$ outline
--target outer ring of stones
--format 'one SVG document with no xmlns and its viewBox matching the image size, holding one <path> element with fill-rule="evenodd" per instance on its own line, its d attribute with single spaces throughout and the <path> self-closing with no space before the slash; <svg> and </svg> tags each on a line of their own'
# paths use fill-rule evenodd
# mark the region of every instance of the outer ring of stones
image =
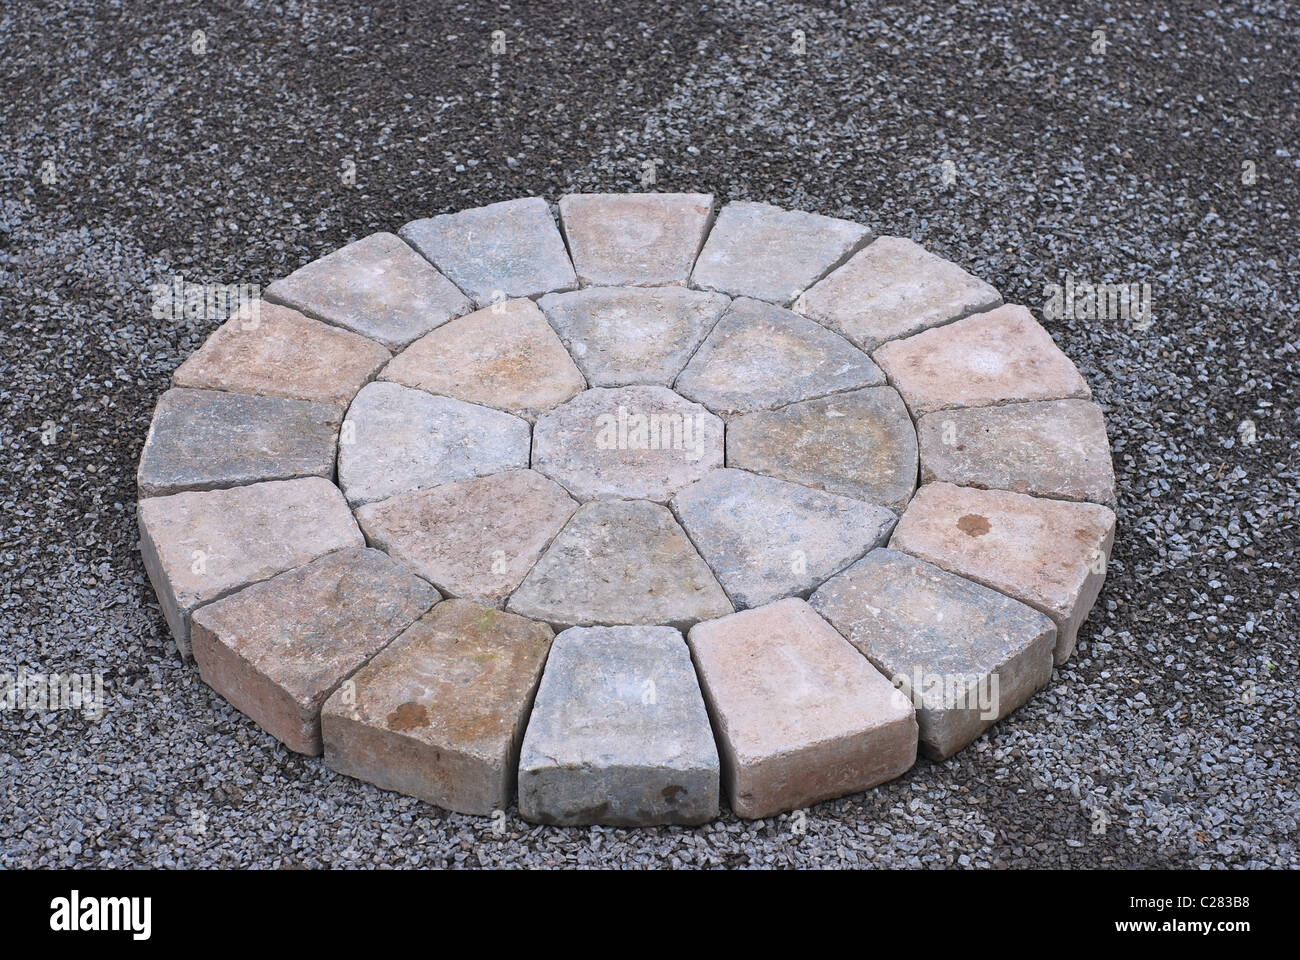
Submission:
<svg viewBox="0 0 1300 960">
<path fill-rule="evenodd" d="M 178 369 L 159 403 L 138 467 L 142 557 L 179 650 L 228 701 L 294 752 L 323 755 L 333 769 L 459 812 L 489 816 L 516 799 L 523 818 L 546 824 L 698 824 L 718 816 L 722 795 L 740 817 L 764 817 L 869 788 L 907 772 L 919 751 L 940 759 L 960 750 L 1030 697 L 1072 653 L 1078 629 L 1100 591 L 1114 533 L 1114 480 L 1104 422 L 1083 378 L 1025 307 L 1004 304 L 994 288 L 912 243 L 844 220 L 691 193 L 520 199 L 426 219 L 364 238 L 295 271 L 224 322 Z"/>
</svg>

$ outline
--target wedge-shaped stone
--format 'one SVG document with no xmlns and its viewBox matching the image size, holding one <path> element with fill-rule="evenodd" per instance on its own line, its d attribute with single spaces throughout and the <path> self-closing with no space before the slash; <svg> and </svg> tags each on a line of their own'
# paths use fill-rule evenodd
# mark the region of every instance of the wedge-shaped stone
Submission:
<svg viewBox="0 0 1300 960">
<path fill-rule="evenodd" d="M 462 813 L 484 816 L 506 808 L 512 798 L 521 742 L 534 694 L 554 634 L 548 626 L 461 599 L 441 602 L 359 670 L 328 699 L 322 712 L 322 731 L 326 763 L 336 771 Z"/>
<path fill-rule="evenodd" d="M 1019 707 L 1050 680 L 1057 627 L 1047 616 L 1001 594 L 902 553 L 877 549 L 818 589 L 809 603 L 912 700 L 917 713 L 921 750 L 934 759 L 949 757 L 978 737 L 984 730 Z"/>
<path fill-rule="evenodd" d="M 584 390 L 585 380 L 537 305 L 527 298 L 500 302 L 452 321 L 427 334 L 395 358 L 384 370 L 380 379 L 502 410 L 529 419 Z"/>
<path fill-rule="evenodd" d="M 579 500 L 614 497 L 665 502 L 677 491 L 723 463 L 723 422 L 703 407 L 661 387 L 637 386 L 620 388 L 595 388 L 538 418 L 533 436 L 532 466 L 561 484 Z"/>
<path fill-rule="evenodd" d="M 884 375 L 868 356 L 844 339 L 815 322 L 785 309 L 744 297 L 735 301 L 710 333 L 676 381 L 676 390 L 686 397 L 701 402 L 715 412 L 727 417 L 862 387 L 884 385 Z"/>
<path fill-rule="evenodd" d="M 181 655 L 190 658 L 190 614 L 202 605 L 338 549 L 364 545 L 364 539 L 339 490 L 326 479 L 315 477 L 281 481 L 272 481 L 222 490 L 188 492 L 142 500 L 137 510 L 144 564 Z"/>
<path fill-rule="evenodd" d="M 846 258 L 871 234 L 867 228 L 841 219 L 783 209 L 763 203 L 735 201 L 723 208 L 694 267 L 691 285 L 737 296 L 745 296 L 789 306 L 801 293 Z"/>
<path fill-rule="evenodd" d="M 337 434 L 342 414 L 340 408 L 332 404 L 214 391 L 176 388 L 166 391 L 157 404 L 138 467 L 137 484 L 141 497 L 241 485 L 266 480 L 291 479 L 306 476 L 333 477 Z"/>
<path fill-rule="evenodd" d="M 897 517 L 885 508 L 780 480 L 733 469 L 719 469 L 674 496 L 670 507 L 736 607 L 755 607 L 796 593 L 804 595 L 887 539 Z"/>
<path fill-rule="evenodd" d="M 481 306 L 508 298 L 531 297 L 553 291 L 574 289 L 577 285 L 573 268 L 546 200 L 533 196 L 410 222 L 398 233 Z"/>
<path fill-rule="evenodd" d="M 923 483 L 940 480 L 966 486 L 1001 489 L 1047 497 L 1115 504 L 1115 479 L 1103 415 L 1099 406 L 1086 400 L 1066 399 L 940 411 L 922 416 L 917 423 Z"/>
<path fill-rule="evenodd" d="M 362 386 L 391 358 L 387 349 L 375 341 L 307 317 L 286 307 L 263 301 L 245 305 L 238 314 L 217 328 L 201 348 L 179 365 L 171 381 L 176 387 L 203 388 L 332 403 L 345 408 Z"/>
<path fill-rule="evenodd" d="M 391 383 L 370 383 L 360 392 L 348 412 L 341 433 L 338 463 L 340 485 L 352 506 L 384 499 L 408 490 L 429 487 L 453 480 L 528 466 L 530 433 L 528 422 L 507 413 Z"/>
<path fill-rule="evenodd" d="M 639 384 L 670 386 L 731 301 L 721 294 L 669 286 L 653 288 L 592 288 L 566 293 L 546 295 L 538 303 L 592 387 L 610 387 Z"/>
<path fill-rule="evenodd" d="M 1094 504 L 1042 499 L 1012 492 L 966 488 L 940 482 L 923 485 L 894 530 L 890 546 L 1024 602 L 1050 616 L 1057 625 L 1055 663 L 1063 663 L 1074 651 L 1078 630 L 1100 592 L 1113 540 L 1115 515 L 1109 508 Z"/>
<path fill-rule="evenodd" d="M 702 824 L 717 816 L 719 808 L 719 762 L 710 724 L 687 647 L 680 633 L 671 627 L 622 627 L 565 629 L 554 641 L 522 746 L 519 776 L 519 810 L 524 819 L 545 824 L 639 826 L 657 824 Z"/>
<path fill-rule="evenodd" d="M 873 356 L 902 395 L 914 417 L 938 409 L 982 406 L 1005 402 L 1090 397 L 1090 390 L 1078 371 L 1024 306 L 1007 305 L 880 346 Z"/>
<path fill-rule="evenodd" d="M 558 484 L 530 470 L 520 470 L 454 481 L 430 489 L 411 491 L 357 509 L 357 518 L 369 542 L 399 560 L 447 594 L 499 608 L 518 585 L 578 506 Z"/>
<path fill-rule="evenodd" d="M 917 440 L 911 421 L 899 394 L 890 387 L 876 387 L 798 403 L 773 411 L 756 412 L 733 419 L 727 427 L 726 458 L 728 465 L 883 506 L 900 513 L 905 508 L 917 484 Z"/>
<path fill-rule="evenodd" d="M 718 741 L 724 786 L 737 816 L 758 819 L 862 790 L 901 775 L 915 763 L 918 733 L 912 704 L 802 599 L 792 598 L 695 625 L 688 638 Z"/>
<path fill-rule="evenodd" d="M 683 630 L 697 621 L 733 611 L 717 581 L 666 507 L 643 501 L 602 500 L 586 504 L 579 508 L 508 602 L 507 610 L 562 626 L 667 624 Z"/>
<path fill-rule="evenodd" d="M 266 288 L 267 296 L 315 318 L 352 330 L 397 350 L 441 324 L 472 309 L 473 305 L 459 289 L 396 235 L 382 231 L 352 243 L 306 265 Z"/>
<path fill-rule="evenodd" d="M 706 234 L 712 211 L 711 194 L 570 194 L 559 200 L 560 218 L 578 279 L 583 285 L 638 285 L 685 284 Z"/>
<path fill-rule="evenodd" d="M 359 548 L 340 550 L 200 608 L 192 617 L 193 654 L 202 678 L 234 706 L 294 752 L 315 755 L 321 754 L 320 709 L 340 683 L 441 599 L 433 588 L 375 549 Z"/>
<path fill-rule="evenodd" d="M 997 289 L 904 237 L 879 236 L 845 263 L 811 288 L 798 300 L 798 311 L 834 329 L 868 352 L 886 341 L 906 337 L 925 329 L 996 307 L 1002 302 Z"/>
</svg>

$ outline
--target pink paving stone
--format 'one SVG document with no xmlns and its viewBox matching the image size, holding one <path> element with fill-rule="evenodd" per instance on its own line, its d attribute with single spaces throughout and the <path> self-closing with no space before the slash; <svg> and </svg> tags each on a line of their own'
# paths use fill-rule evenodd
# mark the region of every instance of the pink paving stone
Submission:
<svg viewBox="0 0 1300 960">
<path fill-rule="evenodd" d="M 1090 390 L 1078 371 L 1024 306 L 1007 305 L 880 346 L 872 355 L 901 394 L 913 416 L 939 409 L 982 406 L 1007 402 L 1090 397 Z"/>
<path fill-rule="evenodd" d="M 223 490 L 188 492 L 140 501 L 137 510 L 143 561 L 182 656 L 188 658 L 190 621 L 193 610 L 249 584 L 261 581 L 338 549 L 364 545 L 364 539 L 339 490 L 326 479 L 315 477 L 281 481 L 271 481 Z"/>
<path fill-rule="evenodd" d="M 379 343 L 310 318 L 292 309 L 260 300 L 244 307 L 215 331 L 199 350 L 186 359 L 173 374 L 172 385 L 326 402 L 345 407 L 364 384 L 368 382 L 390 358 L 390 352 Z"/>
<path fill-rule="evenodd" d="M 578 279 L 585 286 L 686 284 L 711 219 L 713 199 L 711 194 L 570 194 L 558 201 L 561 220 Z"/>
<path fill-rule="evenodd" d="M 1058 626 L 1054 662 L 1063 663 L 1074 651 L 1078 630 L 1100 592 L 1114 536 L 1115 513 L 1102 505 L 1045 499 L 1007 491 L 974 489 L 938 482 L 921 486 L 896 528 L 889 546 L 996 590 L 1046 613 Z"/>
<path fill-rule="evenodd" d="M 688 638 L 719 744 L 724 782 L 733 810 L 743 818 L 760 818 L 862 790 L 901 775 L 915 763 L 919 731 L 911 702 L 802 599 L 791 598 L 695 625 Z"/>
<path fill-rule="evenodd" d="M 501 410 L 530 419 L 583 391 L 586 382 L 538 306 L 529 299 L 506 300 L 449 322 L 416 341 L 384 368 L 381 379 Z"/>
<path fill-rule="evenodd" d="M 191 621 L 193 651 L 202 679 L 244 714 L 293 751 L 311 755 L 321 754 L 320 711 L 325 700 L 345 678 L 440 600 L 437 591 L 376 549 L 359 548 L 340 550 L 200 608 Z"/>
</svg>

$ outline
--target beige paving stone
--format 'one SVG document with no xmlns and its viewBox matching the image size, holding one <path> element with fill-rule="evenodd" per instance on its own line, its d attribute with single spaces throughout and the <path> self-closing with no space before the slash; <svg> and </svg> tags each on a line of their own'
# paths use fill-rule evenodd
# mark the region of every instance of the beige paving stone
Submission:
<svg viewBox="0 0 1300 960">
<path fill-rule="evenodd" d="M 560 220 L 579 281 L 584 285 L 634 285 L 685 284 L 705 237 L 712 214 L 713 197 L 709 194 L 570 194 L 559 199 Z"/>
</svg>

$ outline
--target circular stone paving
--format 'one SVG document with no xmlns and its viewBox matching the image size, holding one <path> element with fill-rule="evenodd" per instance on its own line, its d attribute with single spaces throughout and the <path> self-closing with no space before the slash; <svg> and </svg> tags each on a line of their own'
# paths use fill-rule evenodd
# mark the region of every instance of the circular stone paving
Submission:
<svg viewBox="0 0 1300 960">
<path fill-rule="evenodd" d="M 534 197 L 422 220 L 357 241 L 274 282 L 179 367 L 155 414 L 139 466 L 141 553 L 174 638 L 208 684 L 292 751 L 323 755 L 333 769 L 456 811 L 487 816 L 517 800 L 523 818 L 549 824 L 702 823 L 718 815 L 723 794 L 740 817 L 763 817 L 868 788 L 908 771 L 919 752 L 941 759 L 961 749 L 1039 690 L 1067 657 L 1102 584 L 1114 530 L 1114 480 L 1103 417 L 1082 377 L 1025 307 L 1004 304 L 994 288 L 902 237 L 874 237 L 860 224 L 746 201 L 716 208 L 710 195 L 566 195 L 557 209 Z"/>
</svg>

